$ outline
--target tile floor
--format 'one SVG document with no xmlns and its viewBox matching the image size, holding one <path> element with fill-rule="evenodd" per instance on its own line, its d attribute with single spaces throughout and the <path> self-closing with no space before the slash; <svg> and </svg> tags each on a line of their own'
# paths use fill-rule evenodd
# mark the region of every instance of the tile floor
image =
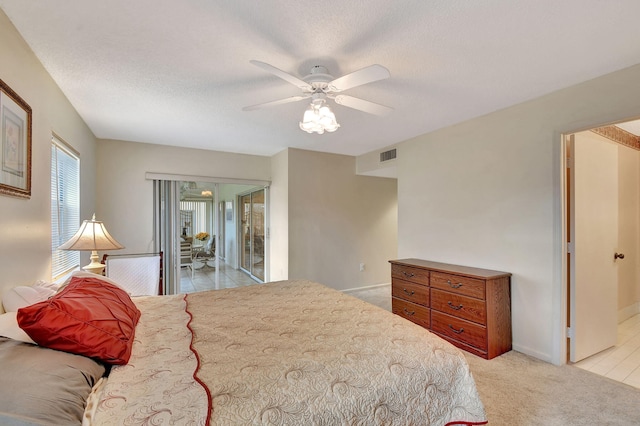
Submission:
<svg viewBox="0 0 640 426">
<path fill-rule="evenodd" d="M 574 364 L 575 366 L 609 378 L 629 385 L 640 389 L 640 313 L 619 324 L 618 329 L 618 342 L 616 346 L 606 350 Z"/>
<path fill-rule="evenodd" d="M 259 284 L 247 274 L 240 270 L 237 270 L 221 262 L 219 266 L 219 284 L 216 288 L 215 281 L 215 276 L 216 272 L 215 268 L 207 266 L 195 270 L 192 278 L 191 270 L 188 268 L 181 268 L 180 293 L 189 293 L 207 290 L 239 287 L 256 284 Z"/>
</svg>

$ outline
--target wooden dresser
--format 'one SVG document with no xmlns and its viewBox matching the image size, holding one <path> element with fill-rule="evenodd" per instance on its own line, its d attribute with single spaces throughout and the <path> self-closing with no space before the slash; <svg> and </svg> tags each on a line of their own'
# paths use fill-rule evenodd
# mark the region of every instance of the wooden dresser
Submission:
<svg viewBox="0 0 640 426">
<path fill-rule="evenodd" d="M 390 260 L 392 275 L 392 312 L 426 328 L 458 347 L 486 359 L 491 359 L 511 350 L 512 346 L 511 326 L 510 273 L 434 262 L 417 259 Z"/>
</svg>

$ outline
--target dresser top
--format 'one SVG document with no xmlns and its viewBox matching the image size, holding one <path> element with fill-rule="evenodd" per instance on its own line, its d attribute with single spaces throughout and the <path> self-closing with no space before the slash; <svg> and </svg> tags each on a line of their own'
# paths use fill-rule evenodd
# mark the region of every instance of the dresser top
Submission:
<svg viewBox="0 0 640 426">
<path fill-rule="evenodd" d="M 411 258 L 407 259 L 389 260 L 391 264 L 403 265 L 447 273 L 463 275 L 483 279 L 493 279 L 511 276 L 511 273 L 486 269 L 456 265 L 436 262 L 419 259 Z"/>
</svg>

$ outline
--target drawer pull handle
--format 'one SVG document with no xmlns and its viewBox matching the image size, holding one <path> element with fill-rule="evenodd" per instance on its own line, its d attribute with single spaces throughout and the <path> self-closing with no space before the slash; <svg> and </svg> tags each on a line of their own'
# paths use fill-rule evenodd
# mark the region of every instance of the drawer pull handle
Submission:
<svg viewBox="0 0 640 426">
<path fill-rule="evenodd" d="M 462 283 L 452 284 L 453 283 L 449 280 L 447 280 L 447 284 L 452 288 L 456 289 L 462 287 L 463 285 Z"/>
<path fill-rule="evenodd" d="M 410 278 L 414 277 L 414 273 L 410 273 L 403 271 L 403 273 L 405 276 L 406 277 Z"/>
<path fill-rule="evenodd" d="M 460 328 L 459 330 L 455 328 L 450 324 L 448 326 L 454 333 L 459 334 L 463 332 L 464 330 L 464 328 Z"/>
<path fill-rule="evenodd" d="M 408 311 L 405 307 L 404 309 L 404 313 L 407 315 L 411 316 L 415 315 L 415 311 Z"/>
<path fill-rule="evenodd" d="M 403 291 L 410 296 L 412 296 L 416 293 L 413 291 L 408 291 L 407 289 L 403 288 Z"/>
<path fill-rule="evenodd" d="M 462 306 L 464 305 L 460 304 L 457 306 L 453 305 L 451 302 L 451 301 L 446 302 L 448 303 L 449 307 L 455 310 L 459 310 L 464 307 Z"/>
</svg>

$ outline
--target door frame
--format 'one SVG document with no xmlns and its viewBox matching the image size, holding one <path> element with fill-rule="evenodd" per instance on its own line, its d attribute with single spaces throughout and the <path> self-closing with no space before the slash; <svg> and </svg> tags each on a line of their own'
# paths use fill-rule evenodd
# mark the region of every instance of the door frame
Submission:
<svg viewBox="0 0 640 426">
<path fill-rule="evenodd" d="M 558 221 L 556 221 L 557 226 L 556 231 L 560 240 L 560 244 L 555 245 L 559 252 L 553 258 L 559 259 L 561 278 L 560 286 L 556 293 L 559 297 L 554 297 L 554 308 L 552 311 L 558 313 L 557 322 L 558 326 L 555 331 L 556 337 L 554 341 L 559 342 L 559 349 L 557 358 L 553 360 L 554 364 L 560 365 L 568 363 L 569 357 L 569 347 L 567 335 L 567 331 L 569 322 L 569 287 L 570 283 L 569 276 L 568 248 L 569 246 L 568 241 L 570 233 L 569 227 L 570 213 L 567 199 L 569 195 L 567 189 L 568 180 L 567 175 L 568 160 L 567 157 L 567 146 L 566 137 L 577 132 L 576 130 L 557 134 L 554 139 L 558 141 L 559 163 L 557 169 L 559 185 L 556 185 L 557 196 L 555 199 L 559 204 L 560 216 Z"/>
</svg>

